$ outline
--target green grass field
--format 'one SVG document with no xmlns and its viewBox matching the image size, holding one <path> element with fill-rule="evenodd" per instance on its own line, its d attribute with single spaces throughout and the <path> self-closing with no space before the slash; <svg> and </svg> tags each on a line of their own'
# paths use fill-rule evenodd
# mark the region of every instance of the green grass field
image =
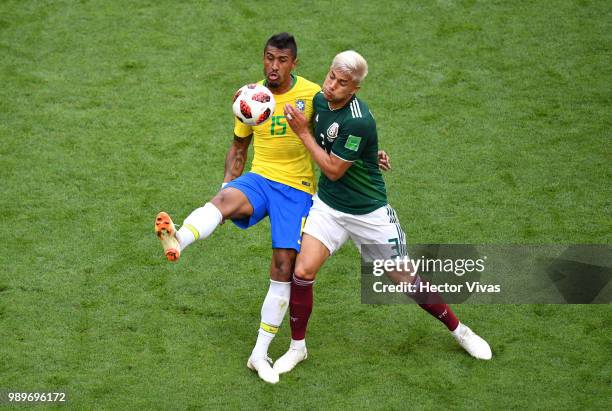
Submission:
<svg viewBox="0 0 612 411">
<path fill-rule="evenodd" d="M 367 57 L 371 70 L 361 92 L 377 119 L 381 144 L 391 154 L 394 170 L 385 175 L 391 204 L 397 209 L 410 243 L 611 244 L 612 10 L 607 1 L 523 1 L 313 2 L 289 2 L 281 7 L 262 2 L 112 1 L 4 1 L 0 2 L 0 205 L 5 236 L 0 275 L 0 390 L 66 390 L 71 409 L 272 409 L 611 409 L 612 392 L 611 305 L 455 305 L 458 316 L 492 344 L 494 360 L 480 363 L 464 353 L 441 324 L 413 305 L 372 306 L 360 304 L 358 252 L 349 244 L 319 273 L 309 333 L 309 359 L 273 387 L 262 382 L 244 366 L 256 339 L 260 306 L 267 289 L 270 246 L 268 222 L 244 232 L 226 223 L 211 238 L 188 249 L 179 264 L 166 263 L 152 230 L 155 213 L 163 209 L 180 220 L 216 193 L 222 180 L 225 153 L 232 140 L 231 96 L 240 85 L 262 78 L 261 54 L 264 42 L 273 33 L 287 30 L 295 34 L 300 48 L 299 74 L 321 83 L 334 54 L 352 47 Z M 284 353 L 291 333 L 286 322 L 270 349 L 273 359 Z"/>
</svg>

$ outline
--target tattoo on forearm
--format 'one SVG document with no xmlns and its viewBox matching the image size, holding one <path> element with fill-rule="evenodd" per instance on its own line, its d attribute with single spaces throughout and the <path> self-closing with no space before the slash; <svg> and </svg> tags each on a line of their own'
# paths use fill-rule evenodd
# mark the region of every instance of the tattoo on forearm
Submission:
<svg viewBox="0 0 612 411">
<path fill-rule="evenodd" d="M 234 158 L 232 170 L 234 175 L 240 175 L 244 167 L 244 159 L 242 156 L 238 156 Z"/>
</svg>

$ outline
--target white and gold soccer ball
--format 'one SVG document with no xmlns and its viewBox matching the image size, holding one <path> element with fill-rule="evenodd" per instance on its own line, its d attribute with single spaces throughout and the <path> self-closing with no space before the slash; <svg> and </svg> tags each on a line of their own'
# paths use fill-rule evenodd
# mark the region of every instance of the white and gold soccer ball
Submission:
<svg viewBox="0 0 612 411">
<path fill-rule="evenodd" d="M 272 115 L 275 109 L 275 100 L 273 95 L 268 88 L 260 84 L 252 83 L 254 84 L 248 84 L 240 88 L 235 94 L 232 108 L 235 116 L 242 122 L 250 126 L 254 126 L 259 125 L 267 121 Z"/>
</svg>

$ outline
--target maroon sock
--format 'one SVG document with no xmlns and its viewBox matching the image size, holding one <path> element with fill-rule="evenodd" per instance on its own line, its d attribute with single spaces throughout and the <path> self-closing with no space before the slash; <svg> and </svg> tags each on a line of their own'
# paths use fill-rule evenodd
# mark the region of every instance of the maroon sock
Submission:
<svg viewBox="0 0 612 411">
<path fill-rule="evenodd" d="M 305 337 L 308 321 L 312 311 L 313 303 L 313 285 L 314 281 L 307 281 L 299 278 L 294 274 L 291 284 L 290 305 L 290 321 L 292 340 L 303 340 Z"/>
<path fill-rule="evenodd" d="M 459 321 L 453 312 L 447 304 L 419 304 L 419 306 L 438 319 L 445 324 L 450 331 L 454 331 L 457 327 L 459 325 Z"/>
<path fill-rule="evenodd" d="M 414 282 L 417 286 L 417 291 L 413 294 L 409 295 L 419 303 L 419 306 L 445 324 L 450 331 L 454 331 L 459 324 L 459 321 L 453 312 L 440 295 L 438 292 L 422 292 L 418 291 L 420 287 L 419 284 L 428 282 L 417 275 Z"/>
</svg>

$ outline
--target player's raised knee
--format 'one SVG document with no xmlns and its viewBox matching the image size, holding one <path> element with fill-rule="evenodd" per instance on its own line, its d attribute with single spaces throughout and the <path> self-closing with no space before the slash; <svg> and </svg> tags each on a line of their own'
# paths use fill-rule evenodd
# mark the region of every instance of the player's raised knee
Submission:
<svg viewBox="0 0 612 411">
<path fill-rule="evenodd" d="M 240 190 L 230 187 L 229 187 L 222 190 L 209 201 L 218 208 L 224 219 L 233 218 L 242 218 L 251 215 L 253 211 L 253 209 L 247 198 Z"/>
</svg>

